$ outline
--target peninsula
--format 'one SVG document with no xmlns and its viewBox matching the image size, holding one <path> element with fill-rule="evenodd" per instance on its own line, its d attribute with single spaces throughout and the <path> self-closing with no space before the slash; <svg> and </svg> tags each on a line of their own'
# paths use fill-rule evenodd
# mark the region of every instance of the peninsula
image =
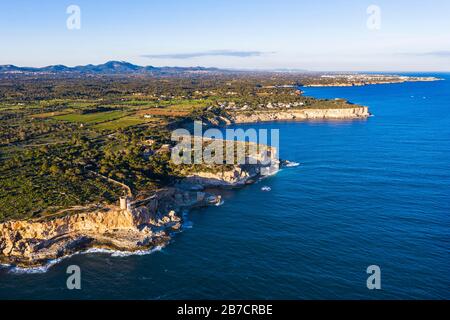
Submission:
<svg viewBox="0 0 450 320">
<path fill-rule="evenodd" d="M 353 74 L 355 73 L 347 74 L 337 74 L 333 73 L 331 74 L 325 74 L 315 78 L 310 79 L 305 83 L 305 87 L 337 87 L 360 86 L 379 84 L 392 84 L 408 82 L 429 82 L 443 80 L 439 78 L 423 76 L 424 77 L 412 76 L 389 75 L 383 74 Z"/>
</svg>

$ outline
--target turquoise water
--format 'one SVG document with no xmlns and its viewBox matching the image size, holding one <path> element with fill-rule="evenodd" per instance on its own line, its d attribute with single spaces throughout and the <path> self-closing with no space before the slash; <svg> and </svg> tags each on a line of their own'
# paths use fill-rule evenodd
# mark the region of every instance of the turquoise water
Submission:
<svg viewBox="0 0 450 320">
<path fill-rule="evenodd" d="M 282 158 L 301 163 L 299 167 L 284 169 L 277 175 L 238 191 L 226 192 L 224 205 L 192 211 L 189 216 L 191 227 L 176 235 L 172 243 L 160 251 L 144 256 L 112 257 L 106 254 L 85 254 L 67 259 L 40 274 L 14 274 L 5 269 L 0 269 L 0 298 L 42 298 L 207 299 L 217 298 L 230 299 L 385 299 L 450 298 L 450 171 L 450 74 L 441 74 L 447 81 L 343 88 L 305 88 L 307 95 L 329 98 L 339 97 L 369 106 L 374 116 L 365 121 L 276 123 L 246 126 L 251 127 L 280 129 L 280 152 Z M 82 290 L 74 292 L 66 289 L 66 267 L 73 264 L 80 265 L 82 272 Z M 380 266 L 382 290 L 372 292 L 366 288 L 366 267 L 374 264 Z M 261 186 L 271 186 L 272 192 L 261 192 Z"/>
</svg>

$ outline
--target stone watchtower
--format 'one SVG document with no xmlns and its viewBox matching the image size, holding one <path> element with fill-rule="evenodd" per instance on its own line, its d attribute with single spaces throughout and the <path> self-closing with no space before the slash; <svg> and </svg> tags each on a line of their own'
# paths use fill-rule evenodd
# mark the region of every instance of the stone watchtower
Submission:
<svg viewBox="0 0 450 320">
<path fill-rule="evenodd" d="M 120 205 L 120 209 L 123 210 L 131 211 L 130 210 L 130 208 L 129 197 L 123 196 L 124 197 L 120 197 L 120 202 L 119 200 Z"/>
</svg>

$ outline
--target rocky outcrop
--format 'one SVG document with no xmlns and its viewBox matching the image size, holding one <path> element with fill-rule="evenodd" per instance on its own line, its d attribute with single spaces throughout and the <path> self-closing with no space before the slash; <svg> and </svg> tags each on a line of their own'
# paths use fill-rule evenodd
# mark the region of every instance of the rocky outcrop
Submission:
<svg viewBox="0 0 450 320">
<path fill-rule="evenodd" d="M 189 183 L 202 185 L 208 187 L 235 187 L 244 185 L 251 182 L 253 178 L 254 179 L 258 177 L 261 173 L 260 167 L 248 165 L 249 166 L 235 166 L 233 169 L 214 173 L 210 172 L 202 172 L 194 173 L 188 176 L 185 180 L 189 182 Z"/>
<path fill-rule="evenodd" d="M 186 182 L 207 187 L 237 187 L 254 182 L 258 177 L 272 175 L 279 171 L 280 163 L 277 148 L 270 146 L 249 142 L 235 141 L 235 147 L 239 145 L 244 154 L 246 149 L 248 153 L 242 156 L 241 161 L 237 160 L 238 164 L 223 166 L 222 170 L 212 172 L 208 171 L 190 172 L 185 179 Z M 204 138 L 204 141 L 212 139 Z"/>
<path fill-rule="evenodd" d="M 279 121 L 291 121 L 314 120 L 323 120 L 330 119 L 328 120 L 351 119 L 363 119 L 369 117 L 370 115 L 368 107 L 364 107 L 345 108 L 310 109 L 296 109 L 283 111 L 281 110 L 270 112 L 265 111 L 249 113 L 238 113 L 232 116 L 231 120 L 235 123 L 251 123 L 256 122 Z"/>
<path fill-rule="evenodd" d="M 184 192 L 173 188 L 160 191 L 148 199 L 144 199 L 135 202 L 130 210 L 121 210 L 117 207 L 110 206 L 90 212 L 73 214 L 62 217 L 48 218 L 44 220 L 11 221 L 0 223 L 0 262 L 25 267 L 40 266 L 45 264 L 50 260 L 65 256 L 91 248 L 99 248 L 126 251 L 134 251 L 147 249 L 167 243 L 170 239 L 170 232 L 181 228 L 181 218 L 175 213 L 183 207 L 197 205 L 206 205 L 216 200 L 213 196 L 200 192 Z"/>
<path fill-rule="evenodd" d="M 276 148 L 245 142 L 234 142 L 254 147 L 245 154 L 244 164 L 222 166 L 223 170 L 213 173 L 209 167 L 205 167 L 205 171 L 196 172 L 188 171 L 183 183 L 191 187 L 166 188 L 158 191 L 146 198 L 138 198 L 132 202 L 127 198 L 121 198 L 120 207 L 114 206 L 100 206 L 96 208 L 71 208 L 61 211 L 57 215 L 38 220 L 11 221 L 0 223 L 0 263 L 10 264 L 22 267 L 44 266 L 50 260 L 66 256 L 92 248 L 108 249 L 131 252 L 144 250 L 163 245 L 169 241 L 171 232 L 181 229 L 182 218 L 176 213 L 185 207 L 203 206 L 220 203 L 221 198 L 198 190 L 193 190 L 191 186 L 200 186 L 200 190 L 208 186 L 241 186 L 255 181 L 257 177 L 275 173 L 279 167 Z"/>
</svg>

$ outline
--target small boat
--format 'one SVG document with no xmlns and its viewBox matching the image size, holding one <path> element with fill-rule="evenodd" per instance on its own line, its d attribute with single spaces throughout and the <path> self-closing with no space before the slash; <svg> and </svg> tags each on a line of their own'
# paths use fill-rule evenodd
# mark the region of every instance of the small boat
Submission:
<svg viewBox="0 0 450 320">
<path fill-rule="evenodd" d="M 261 188 L 261 190 L 267 192 L 271 191 L 271 188 L 267 186 L 265 186 Z"/>
</svg>

